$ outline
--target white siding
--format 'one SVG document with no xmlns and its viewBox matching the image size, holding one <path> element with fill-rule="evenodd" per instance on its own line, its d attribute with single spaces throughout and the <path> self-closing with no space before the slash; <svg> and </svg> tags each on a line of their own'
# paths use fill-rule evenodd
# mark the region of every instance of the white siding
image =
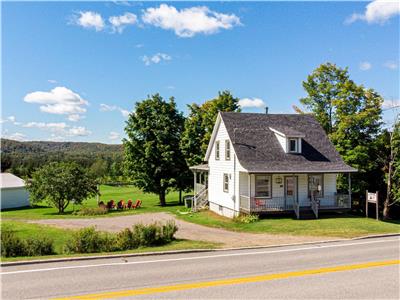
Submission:
<svg viewBox="0 0 400 300">
<path fill-rule="evenodd" d="M 337 178 L 337 174 L 324 174 L 324 196 L 330 196 L 335 195 L 335 194 L 337 191 L 336 182 Z"/>
<path fill-rule="evenodd" d="M 27 191 L 24 187 L 18 187 L 16 188 L 5 188 L 1 189 L 0 201 L 1 205 L 1 209 L 13 208 L 29 206 L 30 205 L 29 200 L 29 195 Z"/>
<path fill-rule="evenodd" d="M 229 140 L 229 136 L 222 119 L 217 130 L 216 136 L 210 152 L 210 156 L 208 161 L 209 169 L 208 194 L 210 205 L 210 209 L 219 214 L 230 216 L 239 212 L 239 179 L 240 175 L 239 171 L 243 171 L 243 168 L 238 161 L 232 144 L 230 140 L 230 160 L 225 160 L 225 140 Z M 223 186 L 223 174 L 225 173 L 229 175 L 229 191 L 224 193 Z M 220 160 L 215 160 L 215 142 L 220 140 Z M 220 210 L 220 206 L 224 209 Z"/>
</svg>

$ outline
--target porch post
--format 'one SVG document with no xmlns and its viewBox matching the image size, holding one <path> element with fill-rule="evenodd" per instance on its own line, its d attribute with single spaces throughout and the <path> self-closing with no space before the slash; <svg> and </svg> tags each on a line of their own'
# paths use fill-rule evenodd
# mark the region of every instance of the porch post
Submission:
<svg viewBox="0 0 400 300">
<path fill-rule="evenodd" d="M 349 199 L 349 203 L 350 207 L 348 208 L 351 208 L 352 201 L 351 200 L 351 174 L 349 171 L 348 176 L 348 187 Z"/>
<path fill-rule="evenodd" d="M 197 172 L 198 171 L 194 170 L 194 194 L 196 194 L 196 188 L 197 176 Z"/>
</svg>

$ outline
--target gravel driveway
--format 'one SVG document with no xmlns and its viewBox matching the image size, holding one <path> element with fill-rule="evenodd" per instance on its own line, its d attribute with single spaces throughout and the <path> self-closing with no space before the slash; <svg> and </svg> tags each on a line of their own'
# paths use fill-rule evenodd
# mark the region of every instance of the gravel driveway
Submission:
<svg viewBox="0 0 400 300">
<path fill-rule="evenodd" d="M 117 217 L 103 218 L 67 219 L 56 219 L 34 220 L 28 222 L 32 223 L 41 224 L 71 229 L 76 229 L 95 225 L 98 230 L 115 232 L 139 223 L 146 224 L 152 223 L 156 221 L 164 222 L 170 220 L 174 220 L 178 227 L 177 238 L 184 239 L 205 241 L 218 243 L 222 243 L 224 248 L 234 247 L 257 246 L 275 245 L 296 243 L 318 241 L 327 240 L 333 238 L 325 237 L 302 236 L 280 235 L 253 233 L 235 232 L 216 228 L 208 227 L 180 220 L 168 213 L 143 213 L 145 214 L 130 215 Z"/>
</svg>

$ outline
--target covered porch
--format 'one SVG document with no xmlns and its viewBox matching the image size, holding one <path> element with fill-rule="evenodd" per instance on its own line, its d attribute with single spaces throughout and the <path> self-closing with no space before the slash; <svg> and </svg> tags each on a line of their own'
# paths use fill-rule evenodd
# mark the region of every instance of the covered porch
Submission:
<svg viewBox="0 0 400 300">
<path fill-rule="evenodd" d="M 243 213 L 259 213 L 294 212 L 299 219 L 302 211 L 312 211 L 317 219 L 319 211 L 337 211 L 346 210 L 351 208 L 351 175 L 347 172 L 349 187 L 348 193 L 337 193 L 336 186 L 336 181 L 338 173 L 300 173 L 288 174 L 248 173 L 240 172 L 239 177 L 239 211 Z"/>
</svg>

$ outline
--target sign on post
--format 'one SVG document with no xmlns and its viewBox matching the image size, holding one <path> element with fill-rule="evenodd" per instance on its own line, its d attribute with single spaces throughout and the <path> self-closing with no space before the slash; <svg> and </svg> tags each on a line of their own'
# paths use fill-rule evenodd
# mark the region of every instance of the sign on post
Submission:
<svg viewBox="0 0 400 300">
<path fill-rule="evenodd" d="M 378 195 L 378 191 L 375 192 L 377 193 L 370 193 L 367 189 L 366 194 L 366 217 L 368 217 L 368 203 L 374 203 L 376 207 L 376 219 L 379 220 L 379 204 Z"/>
</svg>

